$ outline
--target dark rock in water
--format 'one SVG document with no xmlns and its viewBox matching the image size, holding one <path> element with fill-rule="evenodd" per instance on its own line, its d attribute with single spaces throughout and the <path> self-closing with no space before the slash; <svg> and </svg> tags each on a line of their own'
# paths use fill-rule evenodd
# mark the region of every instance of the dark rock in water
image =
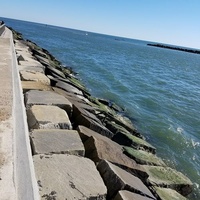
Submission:
<svg viewBox="0 0 200 200">
<path fill-rule="evenodd" d="M 151 186 L 156 186 L 174 189 L 175 190 L 184 196 L 186 196 L 192 192 L 193 183 L 185 176 L 182 173 L 175 170 L 169 167 L 154 166 L 150 166 L 146 165 L 144 167 L 149 176 L 147 180 L 149 184 L 153 185 Z"/>
<path fill-rule="evenodd" d="M 142 140 L 142 139 L 135 136 L 131 134 L 126 132 L 121 131 L 114 135 L 115 136 L 111 139 L 121 145 L 129 146 L 134 148 L 136 149 L 147 150 L 145 151 L 150 152 L 154 154 L 156 153 L 156 151 L 155 147 L 154 147 L 150 144 L 144 140 Z"/>
<path fill-rule="evenodd" d="M 98 101 L 103 104 L 109 107 L 117 112 L 122 112 L 125 111 L 113 102 L 112 101 L 99 98 L 98 97 Z"/>
<path fill-rule="evenodd" d="M 141 150 L 137 150 L 130 147 L 125 146 L 123 147 L 124 151 L 124 154 L 135 160 L 138 164 L 147 165 L 164 166 L 166 166 L 164 162 L 159 158 L 155 155 L 151 153 Z"/>
<path fill-rule="evenodd" d="M 168 188 L 154 187 L 153 188 L 154 193 L 156 193 L 156 197 L 157 195 L 159 199 L 162 200 L 187 200 L 187 199 L 176 191 L 172 189 Z"/>
<path fill-rule="evenodd" d="M 122 126 L 118 124 L 113 121 L 107 120 L 106 120 L 103 122 L 107 125 L 104 125 L 115 134 L 119 133 L 120 132 L 128 133 L 129 135 L 129 131 Z M 136 132 L 134 132 L 134 135 L 142 139 L 144 139 L 144 137 L 142 137 L 140 133 Z"/>
</svg>

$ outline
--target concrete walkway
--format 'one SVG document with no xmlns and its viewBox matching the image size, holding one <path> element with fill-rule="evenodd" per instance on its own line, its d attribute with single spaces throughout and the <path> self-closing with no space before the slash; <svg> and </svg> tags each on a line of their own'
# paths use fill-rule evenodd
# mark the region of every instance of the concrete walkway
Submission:
<svg viewBox="0 0 200 200">
<path fill-rule="evenodd" d="M 7 199 L 11 200 L 22 199 L 39 199 L 37 184 L 35 177 L 33 163 L 31 157 L 31 151 L 29 142 L 27 142 L 28 138 L 28 130 L 27 126 L 25 110 L 23 104 L 23 99 L 19 76 L 17 61 L 13 41 L 13 37 L 12 33 L 9 29 L 5 28 L 5 30 L 1 31 L 0 40 L 0 78 L 1 82 L 0 87 L 0 199 Z"/>
</svg>

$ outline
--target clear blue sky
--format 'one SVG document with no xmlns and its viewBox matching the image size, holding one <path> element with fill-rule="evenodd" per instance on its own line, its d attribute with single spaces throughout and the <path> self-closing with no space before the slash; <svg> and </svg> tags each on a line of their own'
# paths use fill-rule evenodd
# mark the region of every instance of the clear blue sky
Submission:
<svg viewBox="0 0 200 200">
<path fill-rule="evenodd" d="M 30 21 L 38 22 L 71 28 L 107 34 L 132 38 L 178 45 L 189 47 L 200 48 L 200 0 L 56 0 L 0 0 L 0 16 L 5 17 Z"/>
</svg>

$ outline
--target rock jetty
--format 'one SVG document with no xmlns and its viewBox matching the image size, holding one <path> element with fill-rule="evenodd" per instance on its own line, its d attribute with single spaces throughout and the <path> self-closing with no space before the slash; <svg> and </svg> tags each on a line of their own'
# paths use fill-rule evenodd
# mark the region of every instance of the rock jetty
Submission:
<svg viewBox="0 0 200 200">
<path fill-rule="evenodd" d="M 47 51 L 29 40 L 25 41 L 20 34 L 13 30 L 14 40 L 14 48 L 16 53 L 17 63 L 24 99 L 24 109 L 26 111 L 30 142 L 35 175 L 37 182 L 37 187 L 40 198 L 46 200 L 73 200 L 77 199 L 86 200 L 131 200 L 135 199 L 140 200 L 168 200 L 174 199 L 185 200 L 187 195 L 191 193 L 193 185 L 189 179 L 181 173 L 167 166 L 161 159 L 156 156 L 156 148 L 147 142 L 143 136 L 134 127 L 129 119 L 119 114 L 121 110 L 117 105 L 108 103 L 109 101 L 93 97 L 84 86 L 76 77 L 71 69 L 63 66 L 60 62 Z"/>
<path fill-rule="evenodd" d="M 200 54 L 200 50 L 191 49 L 179 47 L 167 45 L 159 44 L 150 44 L 150 43 L 146 45 L 156 47 L 169 49 L 174 50 L 188 52 L 189 53 Z"/>
</svg>

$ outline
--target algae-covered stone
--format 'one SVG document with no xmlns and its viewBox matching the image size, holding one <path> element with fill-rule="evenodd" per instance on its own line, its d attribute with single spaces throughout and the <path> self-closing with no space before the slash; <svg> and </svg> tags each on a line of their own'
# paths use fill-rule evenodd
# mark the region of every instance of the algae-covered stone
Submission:
<svg viewBox="0 0 200 200">
<path fill-rule="evenodd" d="M 72 126 L 68 116 L 66 112 L 62 109 L 56 106 L 37 105 L 33 105 L 32 107 L 27 110 L 27 118 L 29 126 L 29 129 L 72 129 Z"/>
<path fill-rule="evenodd" d="M 184 175 L 180 172 L 176 171 L 176 170 L 169 167 L 154 166 L 150 166 L 146 165 L 144 167 L 146 171 L 149 176 L 147 180 L 151 185 L 156 186 L 165 187 L 173 189 L 177 191 L 184 196 L 185 196 L 192 192 L 192 187 L 193 185 L 191 181 Z"/>
<path fill-rule="evenodd" d="M 117 194 L 113 200 L 151 200 L 153 199 L 146 196 L 143 196 L 140 194 L 135 193 L 125 190 L 119 190 Z"/>
<path fill-rule="evenodd" d="M 140 179 L 122 169 L 115 165 L 105 160 L 102 160 L 97 166 L 97 168 L 99 171 L 108 189 L 108 198 L 110 199 L 116 196 L 117 192 L 123 189 L 126 190 L 133 192 L 139 193 L 145 196 L 149 197 L 153 199 L 156 199 L 150 191 L 143 183 Z"/>
<path fill-rule="evenodd" d="M 129 134 L 130 133 L 126 128 L 125 130 L 124 126 L 118 124 L 114 121 L 112 121 L 108 119 L 107 119 L 103 121 L 105 122 L 103 123 L 105 123 L 107 128 L 115 134 L 120 133 L 120 132 Z M 143 139 L 143 137 L 140 133 L 139 134 L 136 130 L 133 135 L 138 137 L 142 139 Z"/>
<path fill-rule="evenodd" d="M 150 144 L 144 140 L 131 134 L 132 133 L 119 132 L 118 133 L 114 135 L 113 140 L 120 144 L 121 145 L 130 146 L 136 149 L 146 150 L 147 151 L 151 152 L 155 154 L 156 150 L 155 147 L 154 147 Z"/>
<path fill-rule="evenodd" d="M 169 188 L 154 187 L 154 190 L 158 196 L 160 200 L 187 200 L 187 199 L 176 191 Z"/>
<path fill-rule="evenodd" d="M 60 154 L 55 154 L 50 156 L 44 155 L 37 155 L 33 156 L 33 159 L 36 176 L 38 183 L 40 195 L 42 200 L 75 200 L 106 200 L 107 189 L 99 173 L 96 168 L 95 164 L 90 160 L 86 158 L 72 155 Z"/>
<path fill-rule="evenodd" d="M 130 147 L 124 146 L 124 153 L 128 156 L 134 159 L 137 163 L 142 164 L 149 165 L 166 166 L 164 162 L 159 158 L 155 155 L 151 153 L 141 150 L 137 150 Z"/>
<path fill-rule="evenodd" d="M 31 134 L 31 138 L 32 144 L 33 154 L 50 154 L 54 153 L 59 154 L 68 154 L 75 155 L 84 156 L 85 152 L 85 150 L 83 144 L 77 131 L 73 130 L 69 130 L 49 129 L 35 129 Z"/>
</svg>

